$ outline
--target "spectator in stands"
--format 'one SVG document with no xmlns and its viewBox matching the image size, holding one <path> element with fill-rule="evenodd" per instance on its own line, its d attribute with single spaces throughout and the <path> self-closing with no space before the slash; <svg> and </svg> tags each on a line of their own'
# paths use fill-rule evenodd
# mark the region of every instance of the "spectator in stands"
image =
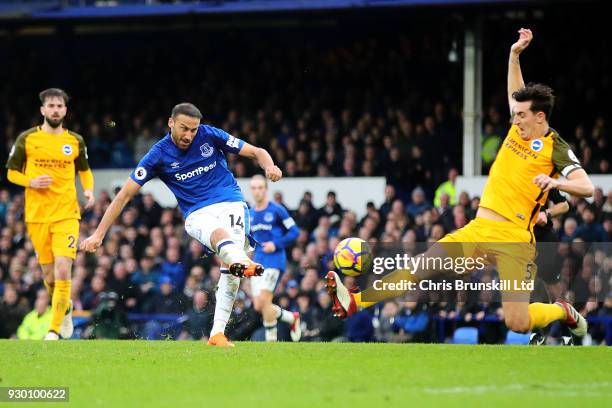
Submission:
<svg viewBox="0 0 612 408">
<path fill-rule="evenodd" d="M 182 290 L 186 278 L 185 275 L 184 266 L 182 262 L 180 262 L 180 254 L 179 249 L 175 248 L 168 248 L 166 252 L 165 260 L 161 266 L 161 272 L 163 276 L 170 278 L 172 284 L 174 288 L 178 290 Z"/>
<path fill-rule="evenodd" d="M 347 318 L 345 321 L 345 335 L 349 342 L 371 342 L 374 338 L 374 330 L 372 322 L 372 312 L 368 309 L 364 309 Z"/>
<path fill-rule="evenodd" d="M 608 218 L 612 217 L 612 190 L 611 188 L 608 192 L 607 197 L 601 209 L 604 217 Z"/>
<path fill-rule="evenodd" d="M 386 184 L 384 192 L 384 202 L 379 209 L 380 214 L 382 219 L 386 219 L 388 214 L 391 210 L 392 204 L 396 198 L 396 193 L 395 189 L 392 185 Z"/>
<path fill-rule="evenodd" d="M 161 274 L 159 268 L 156 268 L 151 257 L 147 256 L 143 256 L 140 261 L 140 268 L 135 271 L 131 276 L 132 283 L 138 287 L 140 296 L 143 301 L 159 289 L 159 281 Z"/>
<path fill-rule="evenodd" d="M 155 201 L 151 193 L 143 193 L 141 204 L 139 209 L 141 216 L 141 222 L 149 228 L 152 228 L 158 226 L 161 218 L 162 209 L 160 205 Z"/>
<path fill-rule="evenodd" d="M 591 204 L 584 209 L 582 213 L 583 224 L 577 227 L 572 237 L 573 238 L 580 238 L 586 242 L 603 242 L 607 240 L 607 235 L 602 225 L 596 222 L 595 217 L 596 210 Z"/>
<path fill-rule="evenodd" d="M 303 199 L 300 203 L 298 208 L 294 216 L 294 219 L 296 223 L 301 229 L 305 230 L 309 233 L 313 231 L 317 224 L 317 215 L 316 211 L 312 205 L 309 201 Z"/>
<path fill-rule="evenodd" d="M 44 339 L 49 329 L 49 326 L 51 322 L 51 310 L 49 306 L 49 300 L 48 290 L 44 289 L 39 290 L 34 305 L 34 309 L 26 315 L 17 330 L 17 337 L 21 340 L 40 340 Z"/>
<path fill-rule="evenodd" d="M 18 328 L 24 317 L 28 312 L 28 307 L 23 300 L 20 301 L 17 290 L 10 283 L 4 287 L 4 295 L 0 303 L 0 338 L 10 338 L 14 336 Z"/>
<path fill-rule="evenodd" d="M 571 240 L 575 233 L 577 227 L 577 223 L 575 219 L 570 217 L 569 217 L 565 219 L 563 226 L 563 230 L 561 234 L 561 240 L 566 242 Z"/>
<path fill-rule="evenodd" d="M 417 241 L 421 242 L 425 242 L 430 237 L 434 224 L 434 222 L 431 209 L 428 209 L 417 215 L 417 219 L 415 223 L 415 230 L 417 237 Z"/>
<path fill-rule="evenodd" d="M 285 309 L 293 312 L 295 311 L 299 311 L 299 306 L 297 302 L 297 297 L 299 293 L 299 285 L 297 281 L 292 279 L 287 282 L 286 288 L 286 292 L 288 299 L 288 307 L 286 308 L 282 306 L 284 310 Z"/>
<path fill-rule="evenodd" d="M 312 300 L 310 292 L 305 291 L 300 291 L 297 297 L 297 303 L 301 321 L 302 329 L 302 336 L 301 341 L 315 341 L 318 339 L 320 332 L 316 324 L 317 322 L 315 308 L 311 305 Z"/>
<path fill-rule="evenodd" d="M 82 306 L 84 310 L 92 310 L 96 308 L 99 304 L 101 295 L 104 290 L 105 286 L 105 278 L 102 274 L 97 274 L 91 279 L 91 283 L 89 288 L 85 291 L 82 297 Z"/>
<path fill-rule="evenodd" d="M 432 206 L 426 201 L 425 192 L 421 187 L 417 187 L 412 191 L 411 198 L 411 202 L 406 208 L 409 215 L 414 219 L 420 213 L 421 213 Z"/>
<path fill-rule="evenodd" d="M 239 291 L 235 301 L 231 316 L 226 331 L 228 338 L 232 340 L 242 341 L 250 339 L 255 330 L 263 324 L 259 313 L 255 311 L 250 301 L 243 291 Z"/>
<path fill-rule="evenodd" d="M 153 299 L 150 303 L 143 306 L 142 312 L 152 314 L 183 314 L 189 305 L 184 295 L 176 290 L 172 279 L 168 276 L 163 275 L 160 279 L 160 291 L 154 295 Z"/>
<path fill-rule="evenodd" d="M 187 319 L 183 326 L 183 331 L 180 338 L 184 339 L 203 340 L 208 340 L 212 326 L 213 314 L 209 305 L 209 301 L 208 292 L 201 290 L 197 290 L 193 295 L 193 304 L 187 313 Z"/>
<path fill-rule="evenodd" d="M 441 198 L 443 194 L 447 194 L 449 198 L 448 203 L 453 206 L 457 203 L 457 199 L 455 186 L 456 180 L 458 173 L 457 169 L 453 167 L 448 172 L 448 179 L 443 183 L 439 185 L 435 192 L 434 202 L 434 206 L 440 207 L 442 202 Z"/>
<path fill-rule="evenodd" d="M 464 226 L 468 223 L 468 217 L 465 209 L 462 205 L 458 205 L 453 208 L 453 224 L 449 226 L 445 226 L 447 231 L 451 232 Z"/>
<path fill-rule="evenodd" d="M 592 205 L 591 206 L 595 213 L 595 220 L 601 223 L 603 214 L 602 213 L 602 209 L 605 202 L 606 198 L 603 191 L 601 187 L 596 187 L 594 190 Z"/>
<path fill-rule="evenodd" d="M 125 263 L 122 261 L 117 261 L 113 267 L 113 273 L 108 279 L 106 285 L 106 290 L 115 292 L 118 296 L 119 302 L 124 309 L 129 312 L 134 311 L 137 307 L 137 300 L 139 296 L 137 287 L 133 282 L 128 275 L 128 272 Z"/>
<path fill-rule="evenodd" d="M 0 189 L 0 228 L 4 227 L 5 225 L 5 220 L 8 209 L 10 205 L 10 194 L 8 190 L 3 188 L 4 189 Z"/>
<path fill-rule="evenodd" d="M 329 191 L 327 195 L 326 203 L 319 211 L 320 214 L 328 217 L 330 222 L 331 226 L 338 227 L 343 213 L 343 209 L 337 201 L 336 194 L 334 191 Z"/>
<path fill-rule="evenodd" d="M 277 204 L 283 207 L 289 212 L 291 211 L 287 205 L 284 201 L 284 200 L 282 192 L 278 191 L 275 191 L 273 194 L 273 201 Z"/>
<path fill-rule="evenodd" d="M 502 138 L 499 134 L 506 134 L 505 129 L 499 128 L 502 133 L 497 133 L 491 123 L 485 123 L 482 139 L 481 155 L 482 161 L 482 174 L 488 174 L 492 164 L 502 143 Z"/>
<path fill-rule="evenodd" d="M 399 312 L 399 308 L 396 302 L 394 300 L 385 302 L 375 325 L 375 337 L 377 342 L 393 342 L 398 338 L 396 329 L 394 328 L 393 323 Z"/>
<path fill-rule="evenodd" d="M 314 328 L 311 333 L 313 340 L 324 341 L 334 341 L 340 338 L 343 333 L 343 321 L 335 317 L 331 308 L 331 299 L 324 288 L 318 292 L 317 299 L 317 306 L 313 311 L 313 326 Z"/>
<path fill-rule="evenodd" d="M 406 336 L 406 340 L 412 342 L 421 342 L 430 340 L 429 327 L 431 319 L 428 310 L 428 304 L 424 302 L 410 301 L 406 302 L 403 302 L 403 306 L 400 312 L 396 318 L 393 324 L 396 330 L 401 330 Z"/>
</svg>

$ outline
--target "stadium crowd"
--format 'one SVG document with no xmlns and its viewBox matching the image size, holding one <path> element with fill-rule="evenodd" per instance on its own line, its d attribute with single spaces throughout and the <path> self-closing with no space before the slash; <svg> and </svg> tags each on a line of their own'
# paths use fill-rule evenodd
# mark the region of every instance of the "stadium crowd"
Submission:
<svg viewBox="0 0 612 408">
<path fill-rule="evenodd" d="M 422 32 L 415 28 L 396 28 L 360 34 L 331 35 L 329 30 L 312 31 L 288 30 L 281 39 L 272 32 L 240 33 L 202 33 L 212 40 L 203 42 L 180 33 L 150 34 L 155 39 L 148 48 L 138 46 L 143 34 L 115 41 L 102 36 L 89 38 L 71 37 L 71 52 L 80 57 L 69 70 L 42 74 L 34 71 L 46 59 L 48 50 L 29 52 L 29 46 L 12 49 L 9 56 L 23 62 L 18 71 L 7 71 L 8 78 L 33 77 L 31 98 L 26 97 L 16 81 L 6 81 L 0 100 L 10 109 L 0 110 L 0 134 L 5 142 L 0 148 L 6 154 L 20 131 L 39 123 L 36 80 L 46 84 L 44 75 L 55 75 L 73 97 L 67 126 L 86 137 L 92 168 L 129 168 L 135 165 L 147 150 L 167 132 L 166 123 L 170 107 L 184 99 L 194 103 L 205 113 L 205 120 L 245 140 L 268 149 L 287 176 L 386 176 L 398 189 L 397 194 L 407 202 L 414 187 L 421 186 L 429 196 L 434 188 L 445 179 L 448 166 L 462 167 L 461 63 L 448 57 L 457 34 L 452 27 L 446 32 Z M 554 79 L 559 101 L 552 123 L 570 144 L 590 174 L 608 173 L 612 151 L 606 137 L 607 90 L 609 79 L 609 62 L 595 58 L 602 52 L 585 53 L 580 51 L 581 58 Z M 506 79 L 500 78 L 485 93 L 482 154 L 486 173 L 505 134 L 507 118 L 505 97 L 498 96 Z M 199 50 L 186 65 L 174 58 L 157 65 L 158 56 L 171 47 L 177 54 L 195 48 Z M 230 157 L 237 176 L 250 176 L 257 170 L 248 162 Z M 600 77 L 601 85 L 568 82 L 568 75 L 587 76 Z M 109 46 L 113 44 L 112 60 L 95 50 Z M 541 66 L 550 65 L 555 58 L 545 53 Z M 528 67 L 531 77 L 538 78 L 538 67 Z M 503 67 L 498 60 L 487 60 L 488 66 Z M 113 75 L 96 76 L 100 72 L 109 72 Z M 580 103 L 586 94 L 589 103 Z"/>
<path fill-rule="evenodd" d="M 330 191 L 325 207 L 315 208 L 312 204 L 312 195 L 306 191 L 298 208 L 291 212 L 300 229 L 300 236 L 289 250 L 287 270 L 274 293 L 283 308 L 301 313 L 304 330 L 303 341 L 436 341 L 439 319 L 460 319 L 448 325 L 446 334 L 450 336 L 455 325 L 486 325 L 481 332 L 481 342 L 502 342 L 506 333 L 502 322 L 482 319 L 487 316 L 500 316 L 501 310 L 497 293 L 483 292 L 478 296 L 456 293 L 442 298 L 439 292 L 428 292 L 415 299 L 387 301 L 370 310 L 365 310 L 343 322 L 332 316 L 330 300 L 320 279 L 326 271 L 333 268 L 332 252 L 341 238 L 356 235 L 371 242 L 412 242 L 437 240 L 445 233 L 461 227 L 474 217 L 479 199 L 461 192 L 456 205 L 449 205 L 450 197 L 442 193 L 439 205 L 433 205 L 419 187 L 413 190 L 411 200 L 406 203 L 396 197 L 394 186 L 386 185 L 384 204 L 378 208 L 370 204 L 364 217 L 360 219 L 351 211 L 346 211 Z M 176 209 L 160 207 L 150 194 L 144 194 L 124 211 L 119 221 L 112 228 L 102 248 L 94 256 L 79 252 L 75 261 L 72 295 L 76 310 L 92 311 L 93 322 L 81 336 L 104 338 L 153 338 L 198 339 L 207 336 L 211 325 L 215 284 L 221 272 L 216 258 L 203 258 L 202 246 L 185 234 L 181 217 Z M 593 315 L 612 315 L 612 265 L 609 248 L 587 253 L 581 243 L 609 242 L 612 238 L 612 190 L 605 197 L 601 189 L 597 189 L 593 203 L 572 199 L 571 211 L 562 218 L 554 220 L 554 228 L 561 241 L 559 248 L 559 266 L 563 288 L 573 294 L 584 312 Z M 10 195 L 4 188 L 0 193 L 0 337 L 27 337 L 45 334 L 38 327 L 45 324 L 48 296 L 42 282 L 42 276 L 22 220 L 23 194 Z M 261 319 L 252 306 L 249 283 L 247 278 L 242 283 L 227 333 L 233 339 L 258 338 Z M 81 223 L 81 237 L 92 233 L 112 198 L 106 192 L 98 197 L 94 209 L 85 215 Z M 162 320 L 143 323 L 129 321 L 127 313 L 182 315 L 180 324 L 169 325 Z M 485 281 L 497 278 L 493 268 L 484 268 L 473 278 Z M 603 340 L 603 328 L 593 325 L 590 332 L 596 342 Z M 275 194 L 275 200 L 282 204 L 282 194 Z"/>
<path fill-rule="evenodd" d="M 289 208 L 302 232 L 289 252 L 287 271 L 275 292 L 281 307 L 302 312 L 305 341 L 345 339 L 351 341 L 434 341 L 438 319 L 461 317 L 447 326 L 447 337 L 456 325 L 476 325 L 486 316 L 500 316 L 499 300 L 487 293 L 476 299 L 461 297 L 390 301 L 341 321 L 334 318 L 320 279 L 331 266 L 332 250 L 341 237 L 354 236 L 381 242 L 433 241 L 473 219 L 479 199 L 453 189 L 453 181 L 462 160 L 461 63 L 448 52 L 457 50 L 456 39 L 463 31 L 449 24 L 446 30 L 432 31 L 426 22 L 407 25 L 400 21 L 400 27 L 350 30 L 318 26 L 314 29 L 259 30 L 177 31 L 115 35 L 74 36 L 61 32 L 66 38 L 14 38 L 15 43 L 0 42 L 0 55 L 21 62 L 7 65 L 0 100 L 0 155 L 5 158 L 19 132 L 40 123 L 36 93 L 51 83 L 64 86 L 72 96 L 67 127 L 84 135 L 93 169 L 132 167 L 167 130 L 166 123 L 170 107 L 183 100 L 195 103 L 205 113 L 205 120 L 239 137 L 268 149 L 286 176 L 385 176 L 388 182 L 383 206 L 367 205 L 367 215 L 360 219 L 329 194 L 324 208 L 315 208 L 307 191 L 298 208 Z M 93 321 L 82 337 L 203 338 L 210 331 L 216 282 L 220 272 L 215 259 L 203 258 L 202 246 L 186 236 L 178 209 L 161 208 L 147 193 L 127 207 L 96 256 L 78 253 L 74 266 L 73 299 L 76 309 L 92 311 Z M 563 44 L 565 54 L 575 55 L 554 78 L 559 101 L 551 122 L 572 147 L 590 174 L 609 174 L 611 148 L 607 138 L 610 63 L 596 41 L 565 41 L 560 37 L 542 44 Z M 48 318 L 43 306 L 49 301 L 23 221 L 23 195 L 13 188 L 0 190 L 0 337 L 37 337 Z M 611 259 L 596 251 L 594 256 L 583 253 L 579 242 L 609 242 L 612 235 L 612 191 L 597 190 L 592 204 L 572 198 L 570 212 L 553 222 L 560 241 L 558 261 L 564 287 L 583 300 L 581 309 L 590 315 L 612 315 Z M 482 156 L 486 173 L 507 130 L 504 67 L 508 49 L 486 48 L 487 66 L 499 71 L 497 78 L 487 69 L 483 135 Z M 227 332 L 231 339 L 256 338 L 262 322 L 252 308 L 249 284 L 245 279 Z M 111 200 L 110 192 L 99 195 L 95 208 L 82 219 L 81 239 L 91 233 Z M 525 66 L 531 78 L 544 77 L 542 70 L 557 64 L 558 53 L 545 51 L 537 60 L 538 66 Z M 133 322 L 126 313 L 183 315 L 179 326 L 162 321 Z M 502 342 L 505 330 L 503 323 L 487 320 L 482 342 Z M 230 155 L 227 160 L 237 177 L 250 176 L 256 171 L 250 164 Z M 499 22 L 484 35 L 485 47 L 500 34 Z M 593 325 L 590 332 L 596 342 L 602 341 L 602 327 Z M 493 279 L 496 273 L 488 268 L 477 275 L 480 280 Z M 62 62 L 41 71 L 49 60 Z M 190 58 L 167 58 L 168 52 Z M 100 50 L 112 49 L 112 58 Z M 26 90 L 20 78 L 29 78 Z M 274 196 L 282 204 L 282 193 Z"/>
</svg>

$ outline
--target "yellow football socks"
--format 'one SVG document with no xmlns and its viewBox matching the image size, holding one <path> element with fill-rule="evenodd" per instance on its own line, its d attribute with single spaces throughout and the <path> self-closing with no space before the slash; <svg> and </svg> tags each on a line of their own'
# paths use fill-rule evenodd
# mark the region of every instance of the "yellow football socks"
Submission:
<svg viewBox="0 0 612 408">
<path fill-rule="evenodd" d="M 530 330 L 537 328 L 542 328 L 547 326 L 551 323 L 558 320 L 562 320 L 566 318 L 565 311 L 559 306 L 555 304 L 533 303 L 529 305 L 528 310 L 530 318 Z"/>
<path fill-rule="evenodd" d="M 357 293 L 355 293 L 353 294 L 355 301 L 356 304 L 359 309 L 367 308 L 372 306 L 376 304 L 378 302 L 366 302 L 361 300 L 361 292 Z"/>
<path fill-rule="evenodd" d="M 55 283 L 54 282 L 50 283 L 45 279 L 43 281 L 44 285 L 47 290 L 49 294 L 49 297 L 52 298 L 53 296 L 54 291 L 55 287 Z"/>
<path fill-rule="evenodd" d="M 71 280 L 55 280 L 55 286 L 52 298 L 52 316 L 49 330 L 59 333 L 61 323 L 69 306 L 71 289 Z"/>
</svg>

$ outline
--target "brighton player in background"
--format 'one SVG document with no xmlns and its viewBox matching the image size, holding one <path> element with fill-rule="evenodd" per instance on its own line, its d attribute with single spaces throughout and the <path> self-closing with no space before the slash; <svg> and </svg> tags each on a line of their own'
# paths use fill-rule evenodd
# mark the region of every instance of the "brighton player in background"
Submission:
<svg viewBox="0 0 612 408">
<path fill-rule="evenodd" d="M 224 152 L 232 153 L 255 160 L 265 172 L 266 178 L 277 182 L 282 176 L 282 172 L 275 164 L 267 151 L 244 142 L 215 127 L 200 124 L 202 115 L 197 107 L 189 103 L 182 103 L 175 106 L 168 121 L 170 132 L 152 147 L 139 163 L 109 206 L 94 234 L 81 243 L 81 249 L 91 252 L 95 251 L 101 244 L 106 233 L 127 203 L 135 196 L 146 182 L 156 177 L 166 184 L 175 196 L 185 219 L 185 229 L 188 234 L 203 244 L 209 251 L 217 254 L 222 262 L 222 273 L 217 286 L 214 321 L 208 344 L 214 346 L 233 347 L 224 334 L 238 290 L 241 277 L 251 277 L 263 274 L 263 267 L 249 259 L 246 251 L 249 247 L 248 237 L 250 225 L 248 209 L 236 180 L 228 168 Z"/>
<path fill-rule="evenodd" d="M 555 188 L 578 197 L 590 197 L 594 190 L 591 180 L 566 142 L 548 125 L 554 103 L 552 89 L 542 84 L 524 84 L 518 57 L 528 46 L 534 36 L 529 29 L 519 29 L 519 40 L 512 45 L 509 57 L 507 88 L 512 124 L 492 166 L 475 219 L 464 227 L 442 238 L 425 253 L 426 257 L 445 259 L 449 255 L 475 258 L 477 253 L 493 255 L 501 280 L 520 282 L 532 282 L 536 275 L 534 238 L 532 231 L 541 207 L 545 204 L 550 190 Z M 571 305 L 561 298 L 553 304 L 537 303 L 529 304 L 529 290 L 502 291 L 502 304 L 505 323 L 510 330 L 524 333 L 545 327 L 555 321 L 562 321 L 574 335 L 581 337 L 586 334 L 588 326 L 585 318 Z M 326 278 L 328 290 L 333 300 L 334 313 L 341 317 L 353 314 L 360 307 L 367 307 L 376 303 L 362 299 L 374 299 L 382 295 L 372 288 L 360 293 L 350 293 L 334 271 L 329 271 Z M 397 270 L 385 277 L 382 282 L 416 281 L 430 278 L 440 273 L 439 270 L 420 268 L 416 270 Z M 384 297 L 397 297 L 404 293 L 400 290 L 384 292 Z M 566 179 L 558 179 L 561 174 Z"/>
<path fill-rule="evenodd" d="M 294 221 L 285 208 L 269 200 L 267 179 L 260 175 L 256 175 L 251 180 L 250 186 L 255 204 L 250 210 L 251 224 L 251 230 L 254 238 L 257 242 L 253 256 L 254 261 L 263 265 L 264 269 L 263 275 L 254 277 L 250 279 L 255 309 L 262 314 L 266 341 L 277 341 L 277 323 L 279 319 L 291 325 L 290 333 L 292 341 L 300 341 L 301 331 L 299 313 L 284 310 L 279 306 L 272 303 L 275 289 L 278 281 L 285 271 L 286 261 L 286 255 L 285 248 L 292 244 L 297 238 L 299 234 L 299 230 Z"/>
<path fill-rule="evenodd" d="M 25 220 L 28 232 L 33 245 L 44 276 L 44 283 L 51 298 L 52 318 L 45 340 L 58 340 L 60 335 L 63 338 L 71 338 L 73 331 L 71 293 L 71 275 L 72 263 L 76 256 L 79 227 L 80 212 L 75 183 L 75 176 L 78 172 L 87 202 L 84 209 L 92 208 L 95 199 L 93 193 L 94 179 L 88 163 L 85 143 L 81 136 L 63 127 L 63 123 L 67 113 L 67 105 L 69 98 L 65 91 L 57 88 L 49 88 L 40 93 L 42 125 L 28 130 L 19 135 L 10 153 L 7 164 L 9 181 L 25 188 Z"/>
</svg>

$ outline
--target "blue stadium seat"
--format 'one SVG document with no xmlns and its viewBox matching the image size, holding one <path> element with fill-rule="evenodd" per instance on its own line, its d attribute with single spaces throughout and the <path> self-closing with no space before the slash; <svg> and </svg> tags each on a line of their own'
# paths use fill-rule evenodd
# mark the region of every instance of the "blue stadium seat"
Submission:
<svg viewBox="0 0 612 408">
<path fill-rule="evenodd" d="M 473 327 L 463 327 L 456 329 L 453 335 L 453 344 L 478 344 L 478 329 Z"/>
<path fill-rule="evenodd" d="M 514 332 L 509 330 L 507 333 L 505 344 L 512 344 L 527 345 L 529 342 L 529 338 L 531 333 L 527 333 L 525 334 Z"/>
</svg>

